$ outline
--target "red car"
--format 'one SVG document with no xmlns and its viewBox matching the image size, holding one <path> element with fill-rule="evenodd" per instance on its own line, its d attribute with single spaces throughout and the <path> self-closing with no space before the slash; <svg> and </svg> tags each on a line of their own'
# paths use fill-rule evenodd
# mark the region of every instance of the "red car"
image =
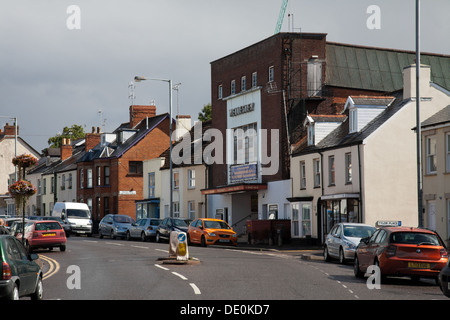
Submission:
<svg viewBox="0 0 450 320">
<path fill-rule="evenodd" d="M 410 276 L 413 280 L 417 280 L 421 277 L 433 278 L 437 279 L 442 268 L 444 268 L 448 260 L 448 253 L 444 243 L 437 233 L 426 229 L 403 227 L 386 227 L 378 229 L 370 238 L 362 239 L 356 250 L 354 264 L 354 272 L 356 277 L 363 277 L 367 269 L 371 265 L 377 265 L 380 269 L 382 277 L 390 275 L 393 276 Z"/>
<path fill-rule="evenodd" d="M 66 238 L 65 231 L 58 221 L 39 220 L 28 223 L 25 229 L 25 245 L 29 252 L 32 252 L 33 249 L 40 248 L 46 248 L 51 249 L 55 247 L 59 247 L 60 251 L 65 251 L 67 239 Z"/>
</svg>

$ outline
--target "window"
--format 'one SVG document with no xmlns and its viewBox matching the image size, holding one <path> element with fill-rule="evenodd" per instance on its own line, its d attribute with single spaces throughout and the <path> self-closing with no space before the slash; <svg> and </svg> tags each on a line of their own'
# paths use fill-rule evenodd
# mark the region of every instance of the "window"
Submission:
<svg viewBox="0 0 450 320">
<path fill-rule="evenodd" d="M 346 182 L 347 184 L 351 184 L 352 182 L 352 168 L 351 153 L 346 153 L 345 156 L 346 175 Z"/>
<path fill-rule="evenodd" d="M 357 108 L 350 110 L 349 115 L 349 119 L 350 133 L 353 133 L 358 131 L 357 128 Z"/>
<path fill-rule="evenodd" d="M 236 92 L 236 84 L 235 80 L 232 80 L 231 83 L 231 95 L 235 94 Z"/>
<path fill-rule="evenodd" d="M 55 192 L 55 178 L 53 177 L 51 177 L 51 194 L 54 194 Z"/>
<path fill-rule="evenodd" d="M 46 179 L 45 177 L 43 180 L 43 194 L 45 195 L 47 190 Z"/>
<path fill-rule="evenodd" d="M 80 169 L 79 175 L 80 185 L 80 189 L 83 189 L 84 187 L 84 170 L 82 169 Z M 45 191 L 44 192 L 45 194 Z"/>
<path fill-rule="evenodd" d="M 173 172 L 173 189 L 179 189 L 179 172 Z"/>
<path fill-rule="evenodd" d="M 252 75 L 252 88 L 258 87 L 257 86 L 257 72 L 253 72 Z"/>
<path fill-rule="evenodd" d="M 41 195 L 42 191 L 41 179 L 38 179 L 37 181 L 38 185 L 37 190 L 38 195 Z"/>
<path fill-rule="evenodd" d="M 241 79 L 241 91 L 245 91 L 246 89 L 246 76 L 242 76 Z"/>
<path fill-rule="evenodd" d="M 307 127 L 307 133 L 308 145 L 314 145 L 315 143 L 315 125 L 312 123 L 310 123 Z"/>
<path fill-rule="evenodd" d="M 72 189 L 72 183 L 73 179 L 72 177 L 72 173 L 69 173 L 68 180 L 68 189 Z"/>
<path fill-rule="evenodd" d="M 300 164 L 300 187 L 301 189 L 305 189 L 306 187 L 306 168 L 305 161 L 301 161 Z"/>
<path fill-rule="evenodd" d="M 329 181 L 329 185 L 331 186 L 335 185 L 335 160 L 334 156 L 330 156 L 328 157 Z"/>
<path fill-rule="evenodd" d="M 149 191 L 148 196 L 150 198 L 154 198 L 155 196 L 155 172 L 151 172 L 149 173 L 148 174 L 148 187 Z"/>
<path fill-rule="evenodd" d="M 180 206 L 178 201 L 174 202 L 173 203 L 173 217 L 180 217 Z"/>
<path fill-rule="evenodd" d="M 268 78 L 268 82 L 273 82 L 274 80 L 274 66 L 270 66 L 268 72 L 269 74 Z"/>
<path fill-rule="evenodd" d="M 61 186 L 61 190 L 65 190 L 66 178 L 64 173 L 62 176 Z"/>
<path fill-rule="evenodd" d="M 129 161 L 129 174 L 134 175 L 142 175 L 143 173 L 143 162 L 141 161 Z"/>
<path fill-rule="evenodd" d="M 86 187 L 88 188 L 92 188 L 93 186 L 93 173 L 91 168 L 90 168 L 88 169 L 87 170 L 87 180 Z"/>
<path fill-rule="evenodd" d="M 104 197 L 104 215 L 106 215 L 110 213 L 109 198 L 110 197 Z"/>
<path fill-rule="evenodd" d="M 446 136 L 446 172 L 450 172 L 450 133 L 447 133 Z"/>
<path fill-rule="evenodd" d="M 105 166 L 103 172 L 104 170 L 104 185 L 110 185 L 110 168 L 109 166 Z"/>
<path fill-rule="evenodd" d="M 96 211 L 97 219 L 100 219 L 101 218 L 100 214 L 101 210 L 100 212 L 101 208 L 101 201 L 100 197 L 96 197 Z"/>
<path fill-rule="evenodd" d="M 426 155 L 427 157 L 426 162 L 427 174 L 436 173 L 437 168 L 436 159 L 436 138 L 434 137 L 428 137 L 426 140 Z"/>
<path fill-rule="evenodd" d="M 195 169 L 188 169 L 188 188 L 193 189 L 191 188 L 195 188 Z"/>
<path fill-rule="evenodd" d="M 97 185 L 98 186 L 102 185 L 101 184 L 101 168 L 102 167 L 98 166 L 96 167 Z"/>
<path fill-rule="evenodd" d="M 223 97 L 223 87 L 224 86 L 220 85 L 218 87 L 218 99 L 222 99 Z"/>
<path fill-rule="evenodd" d="M 234 144 L 233 148 L 234 164 L 243 164 L 255 162 L 257 161 L 257 130 L 256 123 L 252 123 L 241 127 L 235 128 L 233 133 L 234 135 Z"/>
<path fill-rule="evenodd" d="M 188 207 L 189 219 L 195 219 L 195 201 L 188 201 Z"/>
<path fill-rule="evenodd" d="M 320 161 L 319 159 L 315 159 L 313 160 L 314 178 L 314 187 L 320 187 L 321 185 L 321 180 L 320 171 L 321 173 L 320 166 Z"/>
</svg>

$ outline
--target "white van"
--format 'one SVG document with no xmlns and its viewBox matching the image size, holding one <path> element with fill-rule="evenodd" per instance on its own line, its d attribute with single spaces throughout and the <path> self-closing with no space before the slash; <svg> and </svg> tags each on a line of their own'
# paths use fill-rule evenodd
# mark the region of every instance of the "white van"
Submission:
<svg viewBox="0 0 450 320">
<path fill-rule="evenodd" d="M 58 217 L 69 222 L 71 226 L 72 233 L 79 234 L 85 234 L 91 237 L 92 233 L 92 225 L 91 214 L 89 208 L 86 203 L 64 202 L 57 202 L 54 206 L 51 216 Z"/>
</svg>

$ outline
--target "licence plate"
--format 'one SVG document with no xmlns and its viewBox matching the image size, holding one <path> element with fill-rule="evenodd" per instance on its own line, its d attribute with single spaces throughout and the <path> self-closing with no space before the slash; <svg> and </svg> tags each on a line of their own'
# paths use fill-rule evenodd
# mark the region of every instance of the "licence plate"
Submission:
<svg viewBox="0 0 450 320">
<path fill-rule="evenodd" d="M 229 243 L 230 241 L 231 240 L 227 240 L 219 239 L 218 242 Z"/>
<path fill-rule="evenodd" d="M 56 236 L 56 233 L 47 233 L 42 235 L 44 236 L 42 237 L 52 236 Z"/>
<path fill-rule="evenodd" d="M 408 262 L 408 268 L 421 269 L 430 269 L 430 264 L 428 263 L 422 263 L 412 262 Z"/>
</svg>

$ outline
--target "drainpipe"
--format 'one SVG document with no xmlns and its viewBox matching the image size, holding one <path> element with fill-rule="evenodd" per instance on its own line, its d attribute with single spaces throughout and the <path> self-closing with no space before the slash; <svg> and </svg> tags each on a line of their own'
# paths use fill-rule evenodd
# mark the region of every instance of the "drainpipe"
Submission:
<svg viewBox="0 0 450 320">
<path fill-rule="evenodd" d="M 363 222 L 363 203 L 362 184 L 362 178 L 361 171 L 362 173 L 361 167 L 360 148 L 360 147 L 362 144 L 361 143 L 357 145 L 358 155 L 358 159 L 359 177 L 359 192 L 360 196 L 359 203 L 361 220 L 362 224 L 364 222 L 365 224 L 365 218 Z"/>
<path fill-rule="evenodd" d="M 321 194 L 321 198 L 324 194 L 324 180 L 323 175 L 324 177 L 323 166 L 323 153 L 320 151 L 317 152 L 320 154 L 320 163 L 321 169 L 320 167 L 321 173 Z M 320 231 L 320 243 L 322 243 L 324 242 L 323 225 L 324 221 L 322 221 L 323 216 L 321 216 L 320 222 L 321 221 Z M 323 210 L 323 206 L 321 204 L 321 211 Z M 322 214 L 322 212 L 319 212 L 318 215 L 322 215 Z"/>
</svg>

